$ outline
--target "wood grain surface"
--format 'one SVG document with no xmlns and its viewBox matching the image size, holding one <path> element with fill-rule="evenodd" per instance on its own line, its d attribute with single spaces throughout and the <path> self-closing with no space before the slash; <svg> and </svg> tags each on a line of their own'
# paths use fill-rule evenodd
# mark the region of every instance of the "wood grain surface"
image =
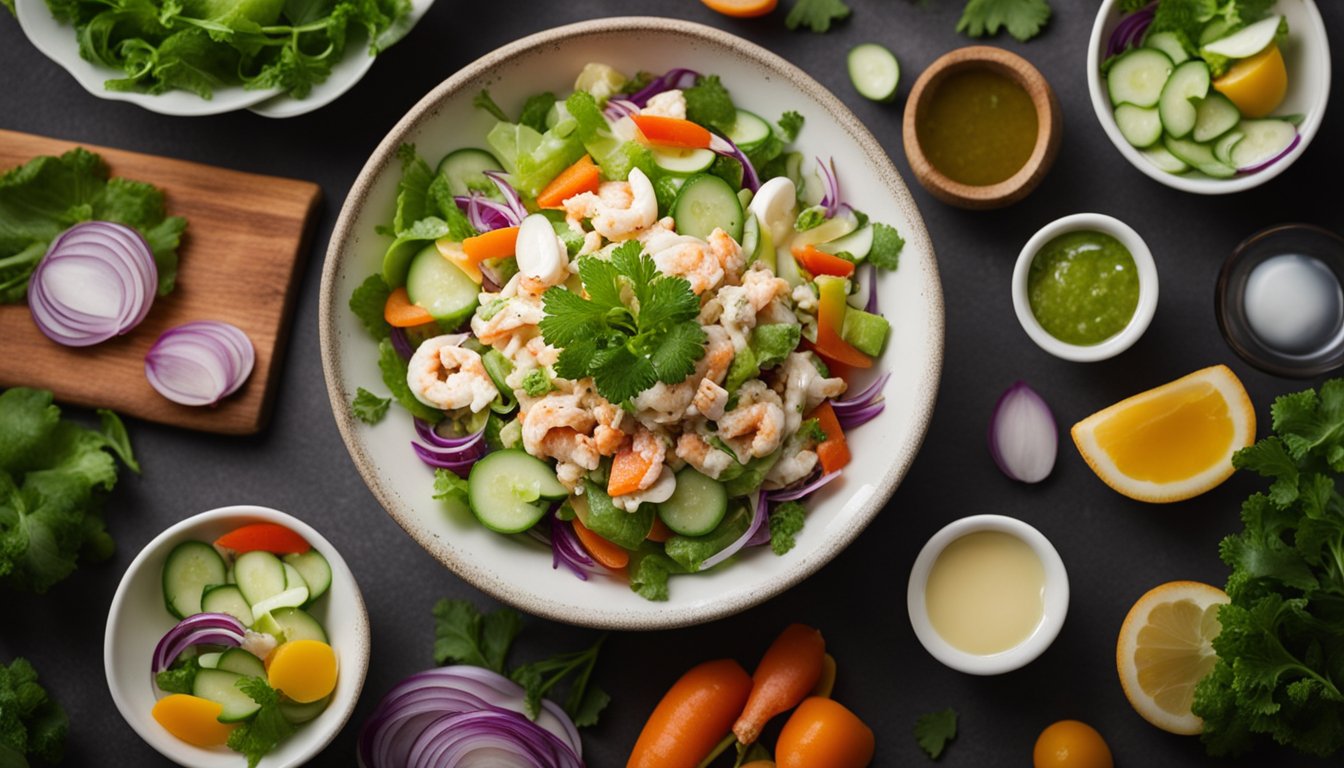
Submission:
<svg viewBox="0 0 1344 768">
<path fill-rule="evenodd" d="M 87 348 L 64 347 L 48 339 L 37 328 L 26 305 L 0 305 L 0 387 L 27 386 L 51 389 L 59 402 L 91 407 L 102 407 L 155 422 L 220 434 L 250 434 L 261 430 L 268 418 L 311 221 L 321 189 L 309 182 L 238 172 L 201 164 L 0 130 L 0 169 L 7 170 L 40 155 L 58 155 L 80 145 L 103 156 L 112 175 L 151 183 L 165 191 L 167 213 L 185 217 L 188 223 L 179 252 L 179 269 L 175 291 L 156 299 L 145 321 L 127 335 Z M 235 324 L 247 334 L 257 351 L 254 372 L 240 390 L 213 407 L 187 407 L 170 402 L 150 386 L 144 374 L 144 356 L 164 330 L 194 320 L 219 320 Z"/>
</svg>

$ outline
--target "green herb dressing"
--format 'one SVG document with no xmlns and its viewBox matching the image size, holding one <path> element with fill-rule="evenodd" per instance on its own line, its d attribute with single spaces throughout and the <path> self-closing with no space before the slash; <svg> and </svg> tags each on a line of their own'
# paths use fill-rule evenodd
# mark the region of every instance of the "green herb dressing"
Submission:
<svg viewBox="0 0 1344 768">
<path fill-rule="evenodd" d="M 1026 164 L 1036 144 L 1039 126 L 1036 110 L 1031 97 L 1018 82 L 998 72 L 982 68 L 973 68 L 950 74 L 938 85 L 916 122 L 916 133 L 922 151 L 936 169 L 954 181 L 973 186 L 989 186 L 1009 179 Z"/>
<path fill-rule="evenodd" d="M 1085 230 L 1066 233 L 1051 240 L 1036 253 L 1028 273 L 1028 296 L 1032 313 L 1048 333 L 1064 342 L 1079 345 L 1095 345 L 1125 329 L 1138 305 L 1139 287 L 1137 269 L 1131 253 L 1114 237 L 1097 231 Z"/>
</svg>

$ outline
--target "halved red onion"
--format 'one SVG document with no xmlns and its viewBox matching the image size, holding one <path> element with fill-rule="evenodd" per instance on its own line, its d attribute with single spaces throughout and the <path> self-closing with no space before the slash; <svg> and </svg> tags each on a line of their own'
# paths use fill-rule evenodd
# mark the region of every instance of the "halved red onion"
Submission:
<svg viewBox="0 0 1344 768">
<path fill-rule="evenodd" d="M 765 523 L 767 518 L 768 501 L 764 498 L 765 494 L 758 491 L 755 495 L 753 516 L 749 528 L 735 541 L 703 562 L 699 570 L 703 571 L 712 568 L 735 554 L 748 544 L 757 534 Z"/>
<path fill-rule="evenodd" d="M 633 102 L 627 99 L 617 98 L 609 98 L 604 109 L 604 115 L 609 122 L 614 122 L 622 118 L 640 113 L 640 107 Z"/>
<path fill-rule="evenodd" d="M 1123 52 L 1140 43 L 1145 33 L 1155 17 L 1156 1 L 1143 8 L 1126 16 L 1115 27 L 1108 41 L 1106 56 L 1108 58 Z"/>
<path fill-rule="evenodd" d="M 666 91 L 676 89 L 684 89 L 692 87 L 700 76 L 697 71 L 685 68 L 675 68 L 655 79 L 642 89 L 629 97 L 629 101 L 640 108 L 647 106 L 648 100 L 653 96 Z"/>
<path fill-rule="evenodd" d="M 424 442 L 435 448 L 463 450 L 470 447 L 483 440 L 484 429 L 461 437 L 445 437 L 439 434 L 428 422 L 417 418 L 414 423 L 417 434 Z"/>
<path fill-rule="evenodd" d="M 715 134 L 711 134 L 710 149 L 718 154 L 734 158 L 739 161 L 743 169 L 743 186 L 753 192 L 759 189 L 760 185 L 759 176 L 747 155 L 733 142 L 725 137 Z"/>
<path fill-rule="evenodd" d="M 820 157 L 815 158 L 818 173 L 822 176 L 825 192 L 819 204 L 826 208 L 827 219 L 835 216 L 841 203 L 840 194 L 837 175 L 835 171 L 833 157 L 828 164 L 821 161 Z"/>
<path fill-rule="evenodd" d="M 504 197 L 515 220 L 515 225 L 522 222 L 529 214 L 518 193 L 507 180 L 505 173 L 494 171 L 485 171 L 484 175 L 494 183 Z"/>
<path fill-rule="evenodd" d="M 238 390 L 250 375 L 255 364 L 255 349 L 245 333 L 234 325 L 219 321 L 195 321 L 173 328 L 163 333 L 146 354 L 145 371 L 151 385 L 169 400 L 187 406 L 212 405 Z"/>
<path fill-rule="evenodd" d="M 458 207 L 465 212 L 473 228 L 480 232 L 484 232 L 509 226 L 515 226 L 521 221 L 512 210 L 511 206 L 478 194 L 467 196 L 455 196 L 454 200 Z"/>
<path fill-rule="evenodd" d="M 89 346 L 126 333 L 143 321 L 151 306 L 157 289 L 158 275 L 152 252 L 143 237 L 133 228 L 113 222 L 92 221 L 75 224 L 56 238 L 29 279 L 29 308 L 40 331 L 55 342 L 69 346 Z"/>
<path fill-rule="evenodd" d="M 1058 432 L 1055 419 L 1047 403 L 1024 382 L 1018 381 L 1000 396 L 991 419 L 988 436 L 989 448 L 994 461 L 1009 478 L 1027 483 L 1035 483 L 1043 480 L 1051 473 L 1057 456 Z"/>
<path fill-rule="evenodd" d="M 240 646 L 244 639 L 245 628 L 239 620 L 231 615 L 219 613 L 200 613 L 182 620 L 163 636 L 154 649 L 151 669 L 155 674 L 169 668 L 185 650 L 196 645 Z"/>
<path fill-rule="evenodd" d="M 550 539 L 553 555 L 553 570 L 563 564 L 581 580 L 587 580 L 588 574 L 600 570 L 597 564 L 581 545 L 570 521 L 562 521 L 553 515 L 550 528 L 551 532 Z"/>
</svg>

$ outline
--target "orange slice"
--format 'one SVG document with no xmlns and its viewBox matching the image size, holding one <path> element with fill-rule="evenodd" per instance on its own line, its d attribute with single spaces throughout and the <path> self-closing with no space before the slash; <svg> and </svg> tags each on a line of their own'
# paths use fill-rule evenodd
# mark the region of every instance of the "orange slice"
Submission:
<svg viewBox="0 0 1344 768">
<path fill-rule="evenodd" d="M 1236 375 L 1224 365 L 1215 365 L 1124 400 L 1075 423 L 1070 434 L 1086 462 L 1104 482 L 1123 495 L 1145 502 L 1162 503 L 1186 500 L 1216 487 L 1235 472 L 1230 459 L 1238 449 L 1251 445 L 1255 436 L 1255 413 L 1249 397 Z"/>
<path fill-rule="evenodd" d="M 1276 45 L 1271 44 L 1267 49 L 1253 56 L 1239 61 L 1230 67 L 1226 73 L 1212 82 L 1213 87 L 1232 101 L 1246 118 L 1260 118 L 1271 114 L 1282 102 L 1286 94 L 1288 85 L 1287 71 L 1281 52 Z"/>
<path fill-rule="evenodd" d="M 1126 616 L 1117 641 L 1116 660 L 1121 684 L 1127 698 L 1138 714 L 1154 726 L 1175 734 L 1192 735 L 1202 732 L 1203 721 L 1190 709 L 1196 684 L 1211 671 L 1217 659 L 1211 643 L 1221 630 L 1217 615 L 1220 606 L 1230 601 L 1221 589 L 1194 581 L 1172 581 L 1154 588 L 1140 598 Z"/>
<path fill-rule="evenodd" d="M 762 16 L 771 12 L 777 7 L 778 0 L 701 0 L 704 4 L 716 12 L 729 16 L 743 18 Z"/>
</svg>

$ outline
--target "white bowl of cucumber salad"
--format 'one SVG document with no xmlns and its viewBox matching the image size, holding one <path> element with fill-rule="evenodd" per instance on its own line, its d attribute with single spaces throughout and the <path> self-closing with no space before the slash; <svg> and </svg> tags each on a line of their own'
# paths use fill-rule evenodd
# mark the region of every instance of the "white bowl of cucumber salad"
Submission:
<svg viewBox="0 0 1344 768">
<path fill-rule="evenodd" d="M 1090 93 L 1099 122 L 1119 151 L 1139 170 L 1167 186 L 1200 194 L 1225 194 L 1257 187 L 1286 170 L 1306 149 L 1322 123 L 1330 90 L 1331 62 L 1325 25 L 1313 0 L 1278 0 L 1267 11 L 1243 10 L 1240 0 L 1222 0 L 1218 12 L 1203 19 L 1190 0 L 1160 0 L 1147 5 L 1131 0 L 1104 0 L 1093 27 L 1087 64 Z"/>
<path fill-rule="evenodd" d="M 277 768 L 305 764 L 331 742 L 352 714 L 365 679 L 371 647 L 368 616 L 354 576 L 340 555 L 319 532 L 291 515 L 262 506 L 238 505 L 207 511 L 173 525 L 148 543 L 127 568 L 112 602 L 105 631 L 104 658 L 108 686 L 121 715 L 148 744 L 178 764 L 195 768 L 237 768 L 248 765 L 248 756 L 225 745 L 229 737 L 252 728 L 252 737 L 238 740 L 240 749 L 260 750 L 265 765 Z M 263 679 L 277 693 L 269 711 L 235 683 L 246 677 Z M 281 740 L 268 750 L 264 731 L 275 732 Z M 301 666 L 300 675 L 281 681 L 277 676 Z M 257 725 L 268 716 L 284 722 Z"/>
</svg>

